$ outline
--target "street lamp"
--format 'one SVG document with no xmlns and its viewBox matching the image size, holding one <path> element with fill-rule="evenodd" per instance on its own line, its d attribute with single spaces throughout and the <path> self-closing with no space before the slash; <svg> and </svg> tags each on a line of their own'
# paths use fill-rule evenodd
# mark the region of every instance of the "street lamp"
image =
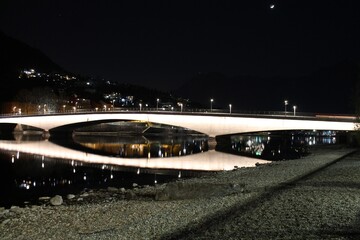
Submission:
<svg viewBox="0 0 360 240">
<path fill-rule="evenodd" d="M 142 104 L 140 102 L 139 104 L 140 112 L 142 108 Z"/>
<path fill-rule="evenodd" d="M 294 116 L 296 116 L 296 110 L 297 106 L 294 105 L 293 108 L 294 112 Z"/>
<path fill-rule="evenodd" d="M 183 110 L 183 103 L 180 103 L 181 113 Z"/>
<path fill-rule="evenodd" d="M 229 104 L 229 112 L 231 115 L 232 104 Z"/>
<path fill-rule="evenodd" d="M 157 98 L 156 101 L 157 101 L 156 106 L 156 110 L 158 111 L 159 98 Z"/>
<path fill-rule="evenodd" d="M 212 104 L 214 100 L 212 99 L 210 99 L 210 110 L 212 113 Z"/>
<path fill-rule="evenodd" d="M 286 115 L 287 108 L 288 102 L 288 100 L 286 100 L 284 101 L 285 109 L 285 117 Z"/>
</svg>

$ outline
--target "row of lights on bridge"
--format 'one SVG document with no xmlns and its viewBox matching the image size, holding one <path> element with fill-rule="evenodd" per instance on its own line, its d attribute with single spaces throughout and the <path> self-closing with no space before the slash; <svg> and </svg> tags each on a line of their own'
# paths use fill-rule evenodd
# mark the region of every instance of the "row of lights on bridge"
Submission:
<svg viewBox="0 0 360 240">
<path fill-rule="evenodd" d="M 284 114 L 286 117 L 287 113 L 287 105 L 289 104 L 288 100 L 284 100 L 284 105 L 285 109 Z M 13 107 L 13 112 L 21 114 L 21 108 Z M 212 97 L 210 100 L 210 112 L 214 111 L 213 110 L 213 104 L 214 100 Z M 158 97 L 156 100 L 156 109 L 158 112 L 159 108 L 159 103 L 160 99 Z M 296 116 L 296 111 L 297 107 L 295 104 L 293 107 L 293 115 Z M 232 111 L 232 104 L 229 104 L 229 112 L 231 115 Z M 183 103 L 179 103 L 181 113 L 183 110 Z M 139 103 L 139 108 L 141 112 L 143 104 L 142 103 Z M 65 113 L 66 106 L 67 105 L 63 105 L 63 110 Z M 107 106 L 105 105 L 104 104 L 104 108 L 105 112 L 107 110 Z M 46 110 L 46 103 L 44 106 L 44 114 Z M 74 112 L 76 112 L 76 106 L 74 106 L 73 109 Z M 96 106 L 95 110 L 97 111 L 99 110 Z M 41 106 L 39 104 L 39 110 Z M 173 106 L 171 109 L 173 110 Z M 146 106 L 148 106 L 147 103 Z M 114 102 L 113 103 L 114 105 Z"/>
<path fill-rule="evenodd" d="M 289 104 L 288 100 L 284 100 L 284 108 L 285 106 L 284 114 L 286 117 L 287 113 L 287 105 Z M 297 107 L 295 104 L 293 107 L 293 115 L 296 116 L 296 111 Z"/>
</svg>

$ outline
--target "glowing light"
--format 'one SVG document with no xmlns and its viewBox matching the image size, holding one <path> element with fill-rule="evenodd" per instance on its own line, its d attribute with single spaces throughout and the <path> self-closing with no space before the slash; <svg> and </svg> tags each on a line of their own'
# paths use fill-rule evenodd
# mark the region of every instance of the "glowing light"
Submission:
<svg viewBox="0 0 360 240">
<path fill-rule="evenodd" d="M 275 7 L 274 3 L 273 5 L 272 3 L 270 6 L 270 9 L 274 9 Z"/>
</svg>

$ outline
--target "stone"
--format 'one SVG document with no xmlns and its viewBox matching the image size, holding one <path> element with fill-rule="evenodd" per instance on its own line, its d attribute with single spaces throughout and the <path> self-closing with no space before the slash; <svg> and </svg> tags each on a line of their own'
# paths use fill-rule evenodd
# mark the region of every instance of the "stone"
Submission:
<svg viewBox="0 0 360 240">
<path fill-rule="evenodd" d="M 73 194 L 67 194 L 67 196 L 66 196 L 68 200 L 75 198 L 75 195 Z"/>
<path fill-rule="evenodd" d="M 62 196 L 58 195 L 56 195 L 50 199 L 50 204 L 54 206 L 57 206 L 62 205 L 63 201 L 63 200 Z"/>
<path fill-rule="evenodd" d="M 118 188 L 114 187 L 109 187 L 106 189 L 110 192 L 117 192 L 118 190 Z"/>
</svg>

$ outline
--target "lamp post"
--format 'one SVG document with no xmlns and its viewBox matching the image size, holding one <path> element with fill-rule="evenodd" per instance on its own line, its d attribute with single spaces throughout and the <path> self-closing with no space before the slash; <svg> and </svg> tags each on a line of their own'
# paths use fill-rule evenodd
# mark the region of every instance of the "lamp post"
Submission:
<svg viewBox="0 0 360 240">
<path fill-rule="evenodd" d="M 156 104 L 156 110 L 158 111 L 159 98 L 157 98 L 156 101 L 157 101 Z"/>
<path fill-rule="evenodd" d="M 139 104 L 140 112 L 142 108 L 142 104 L 140 102 Z"/>
<path fill-rule="evenodd" d="M 285 113 L 284 113 L 286 117 L 287 106 L 288 104 L 288 100 L 285 100 L 284 103 L 285 109 Z"/>
<path fill-rule="evenodd" d="M 231 115 L 232 105 L 232 104 L 229 104 L 229 112 Z"/>
<path fill-rule="evenodd" d="M 210 99 L 210 110 L 212 113 L 212 104 L 214 100 L 212 99 Z"/>
<path fill-rule="evenodd" d="M 180 103 L 181 113 L 183 110 L 183 103 Z"/>
<path fill-rule="evenodd" d="M 296 110 L 297 106 L 294 105 L 293 108 L 294 112 L 294 116 L 296 116 Z"/>
</svg>

